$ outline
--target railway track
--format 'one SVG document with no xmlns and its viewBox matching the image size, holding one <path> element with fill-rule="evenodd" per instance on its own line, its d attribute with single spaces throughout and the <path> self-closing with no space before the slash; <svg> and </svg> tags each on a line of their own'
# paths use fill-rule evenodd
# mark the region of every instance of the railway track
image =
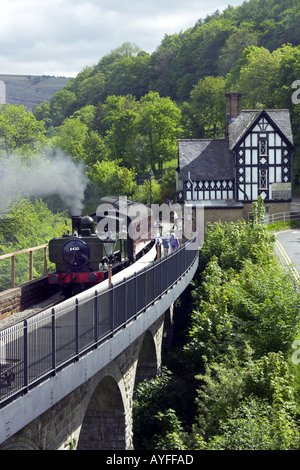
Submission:
<svg viewBox="0 0 300 470">
<path fill-rule="evenodd" d="M 0 331 L 20 321 L 35 315 L 49 308 L 53 307 L 63 301 L 65 297 L 59 293 L 58 293 L 51 296 L 43 301 L 36 304 L 20 312 L 14 314 L 9 317 L 4 319 L 0 321 Z"/>
<path fill-rule="evenodd" d="M 0 321 L 0 330 L 7 328 L 25 319 L 27 319 L 45 310 L 55 306 L 64 301 L 68 298 L 59 292 L 36 304 L 20 312 L 14 314 Z M 137 261 L 129 267 L 113 275 L 112 280 L 114 282 L 120 281 L 126 274 L 143 269 L 144 267 L 155 259 L 155 248 L 153 248 Z M 98 284 L 96 288 L 99 292 L 108 288 L 108 282 L 107 280 Z M 91 288 L 89 286 L 87 290 Z"/>
</svg>

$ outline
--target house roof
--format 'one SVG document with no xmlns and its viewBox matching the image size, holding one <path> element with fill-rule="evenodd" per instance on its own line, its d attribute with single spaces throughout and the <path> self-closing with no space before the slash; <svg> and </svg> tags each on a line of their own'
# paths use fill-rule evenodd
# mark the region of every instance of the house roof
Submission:
<svg viewBox="0 0 300 470">
<path fill-rule="evenodd" d="M 179 160 L 178 175 L 179 180 L 186 181 L 190 179 L 194 181 L 229 179 L 234 179 L 234 165 L 232 151 L 247 134 L 252 130 L 259 120 L 263 117 L 271 124 L 287 143 L 293 147 L 293 138 L 289 110 L 280 109 L 276 110 L 245 110 L 241 111 L 237 118 L 233 119 L 229 124 L 228 129 L 228 141 L 224 139 L 183 139 L 178 141 Z"/>
<path fill-rule="evenodd" d="M 225 139 L 217 139 L 213 140 L 207 139 L 186 139 L 178 141 L 179 155 L 179 170 L 178 175 L 179 179 L 185 181 L 191 178 L 194 180 L 203 180 L 234 179 L 234 174 L 233 159 L 228 147 L 228 144 Z"/>
<path fill-rule="evenodd" d="M 259 121 L 261 117 L 265 116 L 271 124 L 273 124 L 287 141 L 293 146 L 293 139 L 290 116 L 289 110 L 281 109 L 277 109 L 273 110 L 244 110 L 230 123 L 228 128 L 229 138 L 229 149 L 233 150 L 234 148 L 247 133 Z"/>
</svg>

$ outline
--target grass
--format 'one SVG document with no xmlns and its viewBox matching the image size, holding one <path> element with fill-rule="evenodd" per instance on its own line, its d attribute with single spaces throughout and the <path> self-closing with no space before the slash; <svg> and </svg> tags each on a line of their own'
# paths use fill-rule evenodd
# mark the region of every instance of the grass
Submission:
<svg viewBox="0 0 300 470">
<path fill-rule="evenodd" d="M 300 228 L 300 220 L 294 220 L 290 221 L 283 221 L 270 224 L 266 226 L 268 231 L 277 231 L 286 229 L 299 228 Z"/>
</svg>

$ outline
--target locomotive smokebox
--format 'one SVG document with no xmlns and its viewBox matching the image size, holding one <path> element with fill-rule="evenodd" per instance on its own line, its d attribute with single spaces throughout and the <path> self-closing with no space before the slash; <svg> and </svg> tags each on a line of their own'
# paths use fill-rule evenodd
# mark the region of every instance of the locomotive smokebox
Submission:
<svg viewBox="0 0 300 470">
<path fill-rule="evenodd" d="M 72 234 L 77 233 L 79 236 L 81 232 L 81 216 L 72 216 Z"/>
</svg>

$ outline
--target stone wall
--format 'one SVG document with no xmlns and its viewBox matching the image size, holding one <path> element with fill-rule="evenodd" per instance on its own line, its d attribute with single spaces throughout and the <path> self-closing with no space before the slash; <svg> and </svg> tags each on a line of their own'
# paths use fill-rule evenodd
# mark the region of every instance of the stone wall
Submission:
<svg viewBox="0 0 300 470">
<path fill-rule="evenodd" d="M 53 286 L 48 284 L 48 277 L 47 276 L 31 281 L 15 288 L 0 292 L 0 321 L 7 318 L 44 300 L 51 295 L 58 292 L 58 286 Z"/>
<path fill-rule="evenodd" d="M 218 222 L 220 221 L 225 223 L 232 222 L 236 222 L 239 220 L 243 219 L 243 209 L 227 209 L 217 208 L 215 209 L 205 208 L 204 215 L 205 220 L 205 224 Z"/>
<path fill-rule="evenodd" d="M 265 203 L 264 206 L 267 211 L 268 211 L 269 215 L 285 212 L 289 212 L 291 209 L 291 202 L 278 202 L 274 203 Z M 249 218 L 249 214 L 251 213 L 253 209 L 252 207 L 252 203 L 244 203 L 243 218 L 248 222 Z"/>
<path fill-rule="evenodd" d="M 243 203 L 244 208 L 225 208 L 205 208 L 204 213 L 204 224 L 218 222 L 220 221 L 226 223 L 232 222 L 236 222 L 239 220 L 245 220 L 247 223 L 249 220 L 250 214 L 253 210 L 252 203 Z M 278 202 L 276 203 L 265 203 L 265 208 L 268 212 L 269 215 L 275 214 L 283 212 L 289 212 L 291 209 L 291 202 Z M 270 219 L 271 222 L 271 216 Z"/>
</svg>

